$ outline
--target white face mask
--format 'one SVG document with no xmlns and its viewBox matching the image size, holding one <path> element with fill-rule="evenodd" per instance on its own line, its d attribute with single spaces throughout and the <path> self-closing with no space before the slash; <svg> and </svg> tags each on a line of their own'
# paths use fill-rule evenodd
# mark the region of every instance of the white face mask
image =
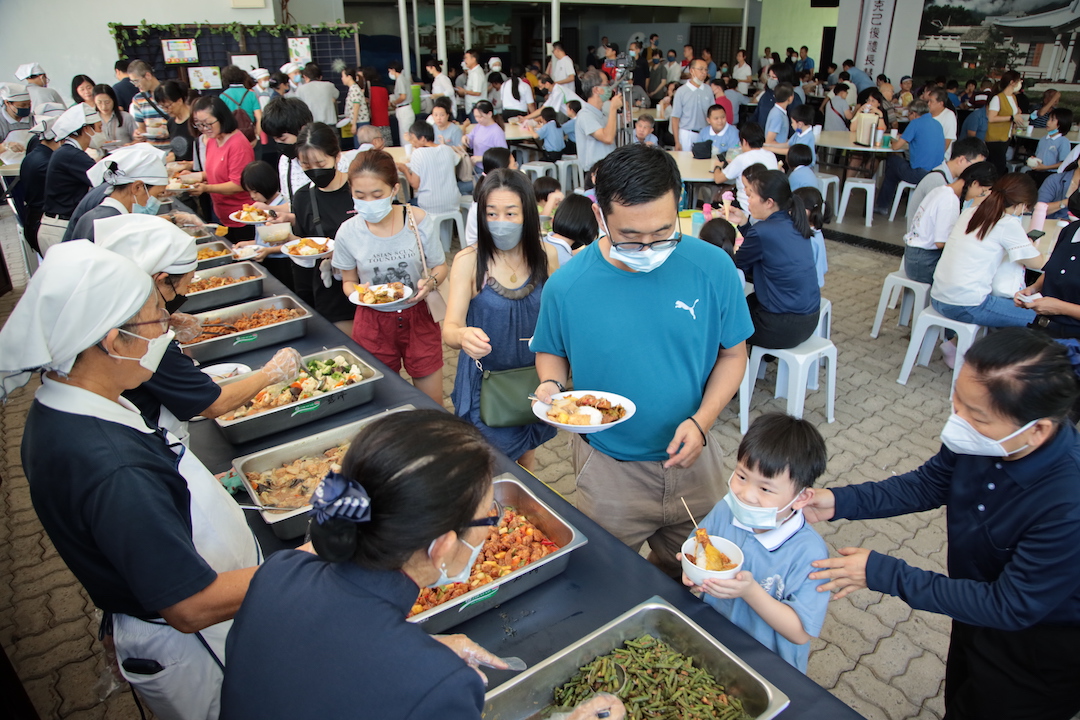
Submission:
<svg viewBox="0 0 1080 720">
<path fill-rule="evenodd" d="M 163 335 L 150 339 L 120 328 L 120 332 L 145 340 L 147 344 L 147 348 L 143 355 L 138 359 L 139 365 L 152 373 L 156 372 L 162 358 L 171 342 L 175 336 L 175 332 L 171 329 Z M 135 360 L 134 358 L 107 353 L 111 357 L 118 359 Z"/>
<path fill-rule="evenodd" d="M 636 272 L 647 273 L 652 271 L 664 264 L 674 251 L 677 245 L 664 249 L 645 249 L 638 251 L 623 250 L 611 242 L 611 236 L 606 225 L 606 218 L 603 219 L 602 232 L 607 235 L 610 245 L 609 255 L 611 259 L 617 260 Z M 677 239 L 680 235 L 678 231 L 671 239 Z"/>
<path fill-rule="evenodd" d="M 941 439 L 945 446 L 955 453 L 960 454 L 991 457 L 1008 457 L 1026 449 L 1028 444 L 1009 452 L 1003 447 L 1004 443 L 1031 428 L 1039 419 L 1033 420 L 1004 438 L 997 440 L 988 437 L 980 433 L 968 422 L 953 411 L 941 432 Z"/>
<path fill-rule="evenodd" d="M 734 518 L 747 527 L 758 529 L 773 529 L 780 524 L 777 519 L 778 515 L 788 510 L 801 495 L 801 491 L 786 505 L 781 508 L 751 506 L 742 502 L 730 489 L 723 499 L 731 510 Z"/>
<path fill-rule="evenodd" d="M 484 546 L 483 542 L 477 546 L 471 545 L 459 537 L 458 540 L 460 542 L 471 550 L 470 557 L 461 570 L 452 577 L 447 575 L 445 562 L 442 565 L 439 578 L 433 583 L 425 587 L 432 588 L 454 583 L 462 583 L 467 582 L 471 574 L 471 570 Z M 434 539 L 428 548 L 429 558 L 436 542 Z"/>
<path fill-rule="evenodd" d="M 354 198 L 353 202 L 357 215 L 362 218 L 367 222 L 376 223 L 382 220 L 390 213 L 393 200 L 393 196 L 388 196 L 383 198 L 367 201 Z"/>
</svg>

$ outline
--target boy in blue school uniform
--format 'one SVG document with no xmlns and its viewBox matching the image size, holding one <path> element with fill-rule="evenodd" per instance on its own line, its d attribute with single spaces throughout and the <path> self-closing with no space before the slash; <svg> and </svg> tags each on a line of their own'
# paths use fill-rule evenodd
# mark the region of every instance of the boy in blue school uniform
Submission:
<svg viewBox="0 0 1080 720">
<path fill-rule="evenodd" d="M 1033 175 L 1038 174 L 1039 178 L 1036 182 L 1044 178 L 1046 174 L 1056 170 L 1072 150 L 1072 144 L 1066 135 L 1071 130 L 1073 122 L 1073 113 L 1069 108 L 1057 107 L 1051 111 L 1047 120 L 1047 134 L 1039 141 L 1034 155 L 1028 159 L 1027 164 L 1031 169 Z"/>
<path fill-rule="evenodd" d="M 711 141 L 714 147 L 714 154 L 723 159 L 729 150 L 740 148 L 739 130 L 729 122 L 725 108 L 718 104 L 714 104 L 707 110 L 707 119 L 708 125 L 700 130 L 697 138 L 698 142 Z"/>
<path fill-rule="evenodd" d="M 792 130 L 786 142 L 780 143 L 766 143 L 765 148 L 777 155 L 786 155 L 793 145 L 806 145 L 810 151 L 810 166 L 816 164 L 816 142 L 813 127 L 814 109 L 808 105 L 800 105 L 790 109 L 789 114 Z"/>
<path fill-rule="evenodd" d="M 635 131 L 634 142 L 650 146 L 656 146 L 659 142 L 657 137 L 653 131 L 655 127 L 655 120 L 651 115 L 643 114 L 635 122 Z"/>
<path fill-rule="evenodd" d="M 542 148 L 541 159 L 545 162 L 556 162 L 561 159 L 565 146 L 565 141 L 563 133 L 558 123 L 555 111 L 550 107 L 543 107 L 537 120 L 538 125 L 534 133 L 537 138 L 542 141 Z"/>
<path fill-rule="evenodd" d="M 805 674 L 811 638 L 819 635 L 826 613 L 830 594 L 816 592 L 819 583 L 808 579 L 812 561 L 828 556 L 828 548 L 818 533 L 807 523 L 801 511 L 814 497 L 813 483 L 825 470 L 828 455 L 823 438 L 810 422 L 779 413 L 768 413 L 758 418 L 750 427 L 738 447 L 736 468 L 729 482 L 729 492 L 700 523 L 711 534 L 737 543 L 744 553 L 743 567 L 734 579 L 707 579 L 701 587 L 694 587 L 684 573 L 683 584 L 702 591 L 705 602 Z"/>
</svg>

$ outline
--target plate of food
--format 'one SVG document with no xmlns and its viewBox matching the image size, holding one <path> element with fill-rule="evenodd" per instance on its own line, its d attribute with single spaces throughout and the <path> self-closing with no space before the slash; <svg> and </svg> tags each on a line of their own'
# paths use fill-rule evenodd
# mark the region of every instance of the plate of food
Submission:
<svg viewBox="0 0 1080 720">
<path fill-rule="evenodd" d="M 200 370 L 211 377 L 215 382 L 247 373 L 252 372 L 249 366 L 239 363 L 221 363 L 209 366 L 200 367 Z"/>
<path fill-rule="evenodd" d="M 334 243 L 332 239 L 317 237 L 306 237 L 286 242 L 282 247 L 282 251 L 292 258 L 313 260 L 328 257 L 333 251 Z"/>
<path fill-rule="evenodd" d="M 248 260 L 253 258 L 259 253 L 259 247 L 256 245 L 238 247 L 233 249 L 233 254 L 239 261 Z"/>
<path fill-rule="evenodd" d="M 359 283 L 348 299 L 355 304 L 368 307 L 382 311 L 399 310 L 413 294 L 413 289 L 399 282 L 394 283 L 376 284 L 368 285 Z"/>
<path fill-rule="evenodd" d="M 541 421 L 576 434 L 589 434 L 608 429 L 627 420 L 636 413 L 636 405 L 628 398 L 610 392 L 576 390 L 552 394 L 552 404 L 537 402 L 533 404 L 533 412 Z"/>
<path fill-rule="evenodd" d="M 241 210 L 234 212 L 228 217 L 235 222 L 249 225 L 255 225 L 262 224 L 268 221 L 270 217 L 267 212 L 256 208 L 250 205 L 244 205 Z"/>
</svg>

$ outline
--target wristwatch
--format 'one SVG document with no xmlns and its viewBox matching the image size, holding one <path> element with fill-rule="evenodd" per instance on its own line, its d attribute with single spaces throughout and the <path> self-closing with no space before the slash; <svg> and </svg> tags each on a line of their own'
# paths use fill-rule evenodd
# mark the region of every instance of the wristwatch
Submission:
<svg viewBox="0 0 1080 720">
<path fill-rule="evenodd" d="M 555 384 L 558 388 L 560 392 L 565 392 L 565 388 L 563 384 L 556 380 L 552 379 L 547 379 L 540 382 L 541 385 L 547 383 L 551 383 Z"/>
</svg>

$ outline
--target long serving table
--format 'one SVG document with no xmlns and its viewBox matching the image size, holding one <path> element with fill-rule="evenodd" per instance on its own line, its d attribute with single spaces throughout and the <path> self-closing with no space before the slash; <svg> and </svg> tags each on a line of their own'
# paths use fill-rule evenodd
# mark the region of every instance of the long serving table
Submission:
<svg viewBox="0 0 1080 720">
<path fill-rule="evenodd" d="M 614 538 L 528 472 L 499 453 L 496 473 L 512 473 L 588 538 L 588 544 L 574 552 L 562 574 L 454 628 L 500 656 L 518 656 L 532 666 L 656 594 L 680 609 L 790 697 L 791 705 L 779 716 L 783 719 L 816 718 L 833 720 L 862 717 L 696 598 L 631 549 Z M 212 420 L 190 423 L 190 447 L 212 473 L 229 470 L 233 458 L 315 434 L 407 403 L 419 408 L 441 408 L 316 313 L 309 322 L 306 336 L 289 343 L 303 355 L 343 345 L 385 374 L 376 384 L 373 402 L 273 436 L 235 446 L 226 441 Z M 267 555 L 298 544 L 279 541 L 256 512 L 248 512 L 248 521 Z M 267 348 L 234 355 L 226 360 L 260 367 L 278 348 Z M 264 295 L 291 294 L 271 275 L 264 278 Z M 515 676 L 510 672 L 486 670 L 492 689 Z"/>
<path fill-rule="evenodd" d="M 863 146 L 855 143 L 853 137 L 853 133 L 849 131 L 822 131 L 815 142 L 817 148 L 827 148 L 837 150 L 846 157 L 853 152 L 865 152 L 886 155 L 901 152 L 891 148 Z M 877 179 L 883 178 L 884 166 L 883 162 L 878 164 L 877 173 Z M 846 171 L 840 175 L 841 191 L 846 179 Z M 842 163 L 841 167 L 845 170 L 849 167 L 849 163 Z M 884 161 L 886 157 L 880 159 Z"/>
</svg>

